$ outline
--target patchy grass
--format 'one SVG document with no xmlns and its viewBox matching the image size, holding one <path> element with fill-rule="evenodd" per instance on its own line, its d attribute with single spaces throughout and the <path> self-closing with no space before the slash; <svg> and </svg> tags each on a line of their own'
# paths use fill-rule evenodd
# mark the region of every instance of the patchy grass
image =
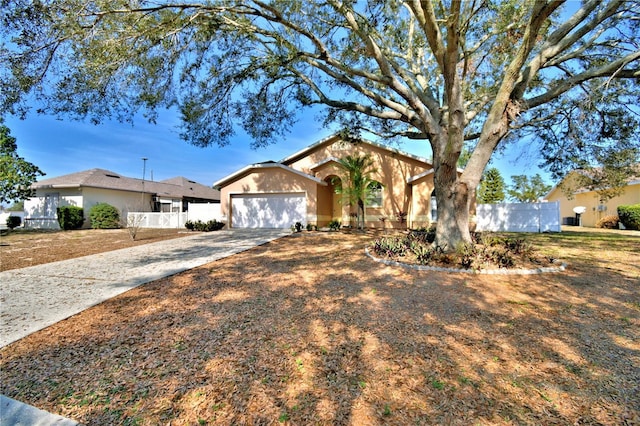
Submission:
<svg viewBox="0 0 640 426">
<path fill-rule="evenodd" d="M 229 424 L 598 424 L 611 425 L 640 423 L 640 266 L 637 262 L 640 240 L 630 235 L 611 239 L 590 234 L 526 235 L 537 248 L 554 252 L 569 265 L 565 272 L 530 276 L 474 276 L 410 270 L 377 264 L 364 255 L 364 247 L 373 240 L 372 234 L 302 233 L 135 289 L 0 349 L 1 393 L 68 417 L 87 425 L 120 424 L 156 425 Z"/>
</svg>

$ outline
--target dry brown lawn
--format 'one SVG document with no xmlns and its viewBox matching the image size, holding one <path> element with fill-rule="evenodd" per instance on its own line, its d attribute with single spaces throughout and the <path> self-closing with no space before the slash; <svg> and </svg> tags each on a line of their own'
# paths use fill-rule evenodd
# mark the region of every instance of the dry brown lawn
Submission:
<svg viewBox="0 0 640 426">
<path fill-rule="evenodd" d="M 47 231 L 25 230 L 20 229 L 5 235 L 0 236 L 0 271 L 9 270 L 62 260 L 74 258 L 137 245 L 151 243 L 165 239 L 181 237 L 188 235 L 184 229 L 141 229 L 133 241 L 126 229 L 98 230 L 86 229 L 66 231 Z"/>
<path fill-rule="evenodd" d="M 286 237 L 235 256 L 142 286 L 14 343 L 0 350 L 1 393 L 89 425 L 310 424 L 333 425 L 527 424 L 536 425 L 640 425 L 640 238 L 634 234 L 567 233 L 529 236 L 536 245 L 568 262 L 566 272 L 528 276 L 483 276 L 422 271 L 381 265 L 366 257 L 363 249 L 373 236 L 341 233 L 304 233 Z"/>
</svg>

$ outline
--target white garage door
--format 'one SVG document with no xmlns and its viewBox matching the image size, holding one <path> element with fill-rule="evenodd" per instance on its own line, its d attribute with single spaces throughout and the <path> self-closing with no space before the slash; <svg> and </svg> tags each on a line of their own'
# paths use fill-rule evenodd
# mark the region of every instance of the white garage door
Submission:
<svg viewBox="0 0 640 426">
<path fill-rule="evenodd" d="M 297 222 L 306 223 L 306 198 L 304 194 L 243 194 L 241 195 L 233 195 L 231 199 L 232 209 L 232 227 L 237 228 L 272 228 L 285 229 L 289 228 Z"/>
</svg>

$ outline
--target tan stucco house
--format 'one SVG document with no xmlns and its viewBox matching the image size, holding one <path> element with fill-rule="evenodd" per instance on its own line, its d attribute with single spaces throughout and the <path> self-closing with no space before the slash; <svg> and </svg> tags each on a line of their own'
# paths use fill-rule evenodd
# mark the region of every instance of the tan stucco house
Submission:
<svg viewBox="0 0 640 426">
<path fill-rule="evenodd" d="M 35 196 L 25 201 L 25 215 L 24 222 L 26 227 L 55 229 L 59 228 L 56 212 L 58 206 L 77 206 L 83 208 L 86 219 L 91 207 L 99 203 L 107 203 L 114 206 L 124 215 L 129 211 L 182 213 L 187 210 L 189 203 L 219 203 L 220 195 L 219 191 L 183 177 L 177 177 L 157 182 L 127 177 L 108 170 L 96 168 L 39 181 L 32 185 Z M 88 220 L 85 220 L 85 227 L 89 226 Z"/>
<path fill-rule="evenodd" d="M 546 195 L 545 201 L 558 201 L 560 205 L 560 212 L 564 225 L 572 225 L 577 224 L 575 220 L 576 214 L 573 208 L 584 207 L 584 213 L 580 215 L 580 225 L 586 227 L 595 227 L 597 222 L 603 217 L 612 215 L 617 217 L 617 207 L 621 205 L 627 205 L 640 204 L 640 177 L 631 177 L 628 182 L 621 195 L 615 197 L 606 201 L 602 202 L 597 192 L 580 186 L 576 182 L 581 171 L 572 171 Z M 569 190 L 567 188 L 577 188 Z"/>
<path fill-rule="evenodd" d="M 342 196 L 336 193 L 334 183 L 344 174 L 336 162 L 347 155 L 356 156 L 369 155 L 374 161 L 375 173 L 370 177 L 380 184 L 375 197 L 367 202 L 365 213 L 365 227 L 416 227 L 427 226 L 436 219 L 432 164 L 425 159 L 388 147 L 368 141 L 346 142 L 337 134 L 317 142 L 278 162 L 272 161 L 249 165 L 214 183 L 214 187 L 221 190 L 221 214 L 225 217 L 230 228 L 288 228 L 297 222 L 324 227 L 333 219 L 339 220 L 344 225 L 348 225 L 356 208 L 342 201 Z M 406 214 L 406 219 L 398 220 L 399 213 Z"/>
</svg>

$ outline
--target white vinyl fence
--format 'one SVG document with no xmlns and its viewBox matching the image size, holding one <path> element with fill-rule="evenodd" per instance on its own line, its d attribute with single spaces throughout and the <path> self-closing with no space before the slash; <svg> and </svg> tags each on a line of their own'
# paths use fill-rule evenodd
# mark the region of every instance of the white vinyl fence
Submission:
<svg viewBox="0 0 640 426">
<path fill-rule="evenodd" d="M 220 207 L 220 203 L 189 203 L 188 211 L 180 213 L 176 212 L 128 212 L 127 217 L 127 222 L 129 226 L 137 226 L 141 228 L 172 228 L 176 229 L 183 228 L 188 220 L 196 222 L 198 220 L 205 222 L 212 220 L 221 220 Z"/>
<path fill-rule="evenodd" d="M 559 202 L 546 202 L 544 203 L 513 203 L 491 204 L 479 204 L 476 209 L 477 231 L 510 232 L 561 232 L 561 223 Z"/>
</svg>

